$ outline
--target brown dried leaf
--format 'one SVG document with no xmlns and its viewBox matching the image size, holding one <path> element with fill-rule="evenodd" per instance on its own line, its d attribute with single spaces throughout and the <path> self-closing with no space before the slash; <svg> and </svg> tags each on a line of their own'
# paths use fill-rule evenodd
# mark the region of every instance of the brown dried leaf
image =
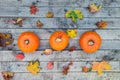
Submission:
<svg viewBox="0 0 120 80">
<path fill-rule="evenodd" d="M 37 28 L 38 27 L 42 27 L 43 25 L 41 21 L 39 19 L 36 23 Z"/>
<path fill-rule="evenodd" d="M 73 46 L 69 48 L 68 51 L 71 52 L 77 49 L 75 48 L 77 47 Z"/>
<path fill-rule="evenodd" d="M 82 72 L 88 72 L 90 69 L 88 67 L 84 66 L 82 68 Z"/>
<path fill-rule="evenodd" d="M 51 18 L 55 15 L 51 12 L 48 12 L 46 15 L 47 18 Z"/>
<path fill-rule="evenodd" d="M 103 21 L 99 22 L 97 22 L 97 26 L 98 28 L 102 28 L 102 29 L 106 28 L 106 27 L 108 23 L 109 22 Z"/>
<path fill-rule="evenodd" d="M 70 70 L 69 66 L 63 66 L 62 73 L 65 75 L 67 75 L 69 68 Z"/>
<path fill-rule="evenodd" d="M 2 77 L 3 75 L 4 80 L 11 80 L 13 78 L 14 74 L 13 72 L 2 72 Z"/>
</svg>

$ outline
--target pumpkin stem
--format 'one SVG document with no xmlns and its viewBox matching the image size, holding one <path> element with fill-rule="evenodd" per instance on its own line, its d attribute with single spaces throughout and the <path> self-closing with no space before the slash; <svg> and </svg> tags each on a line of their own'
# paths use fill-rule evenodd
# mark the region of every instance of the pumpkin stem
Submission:
<svg viewBox="0 0 120 80">
<path fill-rule="evenodd" d="M 25 40 L 25 44 L 28 45 L 29 44 L 29 40 Z"/>
<path fill-rule="evenodd" d="M 56 42 L 61 42 L 62 41 L 61 38 L 56 38 Z"/>
<path fill-rule="evenodd" d="M 93 46 L 94 45 L 94 41 L 93 40 L 89 40 L 89 43 L 88 41 L 89 46 Z"/>
</svg>

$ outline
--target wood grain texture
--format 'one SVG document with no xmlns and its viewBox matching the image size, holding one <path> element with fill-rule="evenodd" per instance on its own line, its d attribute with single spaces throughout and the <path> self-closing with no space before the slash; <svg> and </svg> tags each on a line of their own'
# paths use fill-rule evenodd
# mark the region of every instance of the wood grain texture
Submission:
<svg viewBox="0 0 120 80">
<path fill-rule="evenodd" d="M 82 80 L 80 79 L 89 80 L 119 80 L 120 78 L 120 73 L 114 72 L 115 73 L 103 72 L 105 73 L 101 76 L 99 76 L 95 73 L 89 73 L 85 74 L 87 73 L 74 72 L 70 72 L 70 74 L 69 72 L 67 76 L 63 75 L 61 74 L 63 73 L 39 73 L 38 76 L 34 76 L 30 73 L 16 73 L 14 76 L 13 80 L 20 79 L 25 80 L 29 80 L 27 79 L 32 80 Z M 1 79 L 4 79 L 1 77 L 0 75 Z"/>
<path fill-rule="evenodd" d="M 3 29 L 10 29 L 8 28 L 13 29 L 22 29 L 27 28 L 32 29 L 30 28 L 34 29 L 33 28 L 37 29 L 35 28 L 39 29 L 38 27 L 36 27 L 36 23 L 39 19 L 43 24 L 43 25 L 40 29 L 46 28 L 47 28 L 51 29 L 49 28 L 61 29 L 74 28 L 85 29 L 89 28 L 90 29 L 95 29 L 97 28 L 96 23 L 100 21 L 107 21 L 108 23 L 107 27 L 105 28 L 108 29 L 118 29 L 120 28 L 119 24 L 120 20 L 119 18 L 85 18 L 82 20 L 78 20 L 77 23 L 74 23 L 70 20 L 72 19 L 62 18 L 27 18 L 25 19 L 27 20 L 23 21 L 23 25 L 24 26 L 20 27 L 17 25 L 15 25 L 11 23 L 9 23 L 10 20 L 15 19 L 17 18 L 12 17 L 10 18 L 0 18 L 0 28 Z M 74 26 L 69 26 L 72 24 Z"/>
<path fill-rule="evenodd" d="M 25 54 L 25 59 L 24 57 L 23 61 L 28 61 L 35 60 L 39 59 L 37 60 L 45 62 L 48 61 L 59 61 L 57 62 L 61 61 L 65 61 L 63 62 L 68 61 L 77 61 L 75 62 L 80 61 L 99 61 L 103 60 L 104 57 L 107 57 L 113 61 L 120 61 L 120 53 L 119 55 L 120 51 L 118 50 L 100 50 L 96 52 L 95 52 L 92 54 L 87 54 L 81 50 L 77 50 L 77 51 L 70 52 L 66 50 L 67 51 L 52 51 L 54 52 L 50 55 L 47 55 L 47 56 L 43 54 L 43 53 L 42 49 L 41 51 L 37 51 L 30 54 L 25 53 L 24 56 Z M 21 53 L 21 51 L 0 51 L 0 57 L 1 55 L 0 60 L 1 61 L 9 61 L 13 62 L 18 60 L 16 59 L 15 56 L 17 53 Z"/>
<path fill-rule="evenodd" d="M 119 11 L 120 13 L 120 8 L 119 7 L 115 8 L 106 8 L 106 7 L 101 9 L 100 11 L 94 14 L 90 13 L 88 9 L 86 8 L 72 7 L 54 7 L 50 6 L 52 7 L 48 6 L 50 7 L 39 7 L 38 6 L 39 10 L 36 14 L 37 15 L 31 15 L 29 11 L 30 10 L 29 7 L 0 7 L 0 13 L 1 11 L 0 16 L 1 17 L 47 17 L 45 15 L 47 14 L 45 13 L 52 12 L 54 13 L 54 17 L 65 17 L 65 10 L 72 10 L 77 9 L 81 10 L 84 15 L 84 17 L 90 17 L 88 18 L 95 17 L 120 17 Z"/>
<path fill-rule="evenodd" d="M 1 0 L 0 2 L 1 4 L 0 5 L 3 6 L 22 6 L 20 7 L 25 6 L 29 6 L 34 2 L 39 1 L 37 4 L 37 6 L 69 6 L 67 7 L 71 6 L 84 7 L 88 7 L 89 4 L 93 3 L 102 4 L 104 8 L 105 7 L 120 7 L 119 3 L 120 5 L 120 1 L 118 0 L 69 0 L 71 1 L 67 0 L 29 0 L 31 1 L 23 0 L 18 0 L 20 1 L 16 0 L 10 0 L 12 1 L 6 0 Z"/>
<path fill-rule="evenodd" d="M 19 72 L 29 72 L 26 68 L 26 67 L 28 64 L 28 62 L 1 62 L 1 67 L 0 71 L 4 71 Z M 48 62 L 40 62 L 40 67 L 42 68 L 41 72 L 61 72 L 64 65 L 65 66 L 70 62 L 54 62 L 54 68 L 52 69 L 47 69 L 47 67 L 46 67 Z M 91 66 L 92 61 L 91 63 L 90 61 L 88 62 L 84 62 L 80 61 L 82 62 L 73 62 L 73 66 L 71 66 L 69 71 L 72 72 L 82 72 L 82 66 Z M 120 67 L 119 61 L 110 61 L 109 63 L 112 67 L 112 69 L 107 71 L 112 71 L 115 72 L 113 71 L 119 72 L 120 70 L 119 65 Z"/>
</svg>

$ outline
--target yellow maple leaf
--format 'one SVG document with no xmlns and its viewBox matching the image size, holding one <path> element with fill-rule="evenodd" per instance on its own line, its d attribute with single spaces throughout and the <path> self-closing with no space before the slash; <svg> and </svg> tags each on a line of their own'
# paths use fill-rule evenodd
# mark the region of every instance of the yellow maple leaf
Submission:
<svg viewBox="0 0 120 80">
<path fill-rule="evenodd" d="M 71 38 L 72 38 L 76 37 L 78 33 L 77 34 L 77 30 L 73 29 L 69 29 L 68 31 L 67 29 L 67 35 Z"/>
<path fill-rule="evenodd" d="M 41 68 L 39 67 L 40 65 L 38 60 L 34 61 L 31 61 L 28 65 L 27 67 L 26 65 L 27 70 L 33 74 L 35 75 L 39 74 L 37 73 L 40 72 Z"/>
<path fill-rule="evenodd" d="M 96 70 L 100 76 L 102 74 L 103 70 L 110 70 L 111 68 L 111 66 L 108 62 L 104 61 L 102 62 L 93 62 L 92 65 L 92 71 Z"/>
</svg>

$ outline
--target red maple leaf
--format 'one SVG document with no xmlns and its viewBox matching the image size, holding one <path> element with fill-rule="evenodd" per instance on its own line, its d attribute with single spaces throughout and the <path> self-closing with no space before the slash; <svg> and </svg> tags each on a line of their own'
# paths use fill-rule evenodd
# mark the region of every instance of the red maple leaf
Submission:
<svg viewBox="0 0 120 80">
<path fill-rule="evenodd" d="M 30 13 L 32 14 L 36 14 L 37 10 L 38 12 L 38 7 L 34 5 L 31 5 L 30 8 Z"/>
</svg>

